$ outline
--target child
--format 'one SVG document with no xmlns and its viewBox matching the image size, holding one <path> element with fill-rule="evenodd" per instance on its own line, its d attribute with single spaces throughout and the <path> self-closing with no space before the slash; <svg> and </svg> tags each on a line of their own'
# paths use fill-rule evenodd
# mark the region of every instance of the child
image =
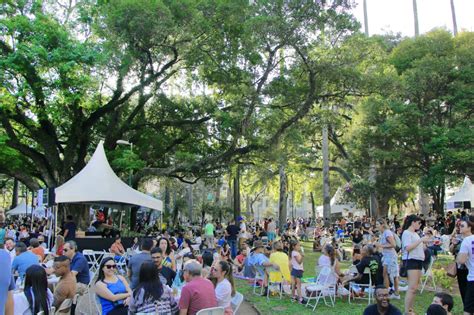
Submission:
<svg viewBox="0 0 474 315">
<path fill-rule="evenodd" d="M 303 275 L 304 268 L 303 267 L 303 261 L 304 255 L 301 250 L 301 246 L 299 242 L 295 240 L 290 241 L 290 250 L 291 256 L 290 254 L 291 276 L 291 292 L 293 300 L 297 300 L 302 304 L 305 304 L 301 293 L 301 279 Z M 296 299 L 294 292 L 295 287 L 298 295 L 298 299 Z"/>
</svg>

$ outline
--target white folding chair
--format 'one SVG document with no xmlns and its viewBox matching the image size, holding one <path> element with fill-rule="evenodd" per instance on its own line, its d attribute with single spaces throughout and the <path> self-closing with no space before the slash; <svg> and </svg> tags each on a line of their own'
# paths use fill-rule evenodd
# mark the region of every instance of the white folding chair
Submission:
<svg viewBox="0 0 474 315">
<path fill-rule="evenodd" d="M 197 312 L 196 315 L 224 315 L 224 308 L 222 307 L 212 307 L 214 308 L 209 308 L 203 309 Z"/>
<path fill-rule="evenodd" d="M 87 261 L 88 261 L 89 269 L 90 270 L 95 273 L 98 270 L 99 266 L 99 261 L 100 257 L 97 256 L 95 251 L 91 250 L 86 250 L 86 249 L 82 251 L 82 252 Z"/>
<path fill-rule="evenodd" d="M 423 293 L 424 289 L 425 289 L 426 285 L 430 278 L 431 278 L 432 286 L 432 288 L 435 292 L 436 290 L 436 285 L 432 268 L 434 261 L 434 257 L 431 257 L 428 269 L 423 272 L 421 278 L 420 277 L 421 284 L 420 293 Z"/>
<path fill-rule="evenodd" d="M 315 310 L 321 298 L 322 298 L 326 306 L 330 306 L 334 307 L 336 295 L 336 282 L 331 281 L 331 276 L 333 272 L 331 268 L 325 265 L 321 270 L 317 276 L 316 283 L 307 287 L 306 289 L 311 292 L 314 292 L 314 296 L 312 293 L 307 299 L 306 307 L 310 307 L 313 306 L 313 311 Z M 330 304 L 327 302 L 326 297 L 329 297 Z M 311 300 L 315 300 L 315 304 L 311 304 Z"/>
<path fill-rule="evenodd" d="M 263 292 L 264 287 L 263 283 L 265 278 L 265 269 L 263 266 L 259 266 L 255 265 L 253 266 L 255 273 L 255 275 L 253 287 L 253 294 L 257 294 L 256 290 L 258 282 L 261 281 L 260 292 L 260 296 Z"/>
<path fill-rule="evenodd" d="M 349 285 L 349 291 L 348 300 L 350 304 L 351 302 L 351 297 L 352 294 L 357 293 L 355 289 L 356 285 L 357 286 L 361 289 L 365 288 L 368 290 L 364 291 L 367 295 L 367 297 L 358 297 L 356 298 L 359 299 L 368 299 L 368 304 L 370 305 L 372 300 L 374 299 L 373 294 L 374 296 L 374 286 L 373 288 L 371 273 L 369 268 L 365 268 L 364 272 L 363 274 L 368 276 L 369 282 L 368 284 L 359 284 L 354 282 L 350 282 Z M 355 301 L 356 297 L 353 297 L 352 299 Z"/>
<path fill-rule="evenodd" d="M 234 297 L 232 298 L 231 303 L 232 308 L 233 312 L 234 315 L 236 315 L 239 308 L 243 301 L 243 296 L 240 292 L 236 292 Z"/>
<path fill-rule="evenodd" d="M 267 269 L 268 273 L 268 288 L 266 297 L 269 299 L 271 288 L 272 288 L 276 287 L 278 290 L 280 300 L 281 298 L 282 300 L 283 292 L 283 287 L 285 280 L 281 270 Z M 270 280 L 272 275 L 276 275 L 275 274 L 277 275 L 278 281 L 272 281 Z"/>
</svg>

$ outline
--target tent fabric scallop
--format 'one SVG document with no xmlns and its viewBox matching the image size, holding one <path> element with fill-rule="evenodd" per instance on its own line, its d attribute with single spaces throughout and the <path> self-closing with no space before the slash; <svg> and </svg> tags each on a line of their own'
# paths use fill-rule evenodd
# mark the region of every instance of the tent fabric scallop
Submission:
<svg viewBox="0 0 474 315">
<path fill-rule="evenodd" d="M 55 196 L 56 203 L 89 203 L 93 204 L 98 203 L 112 205 L 135 205 L 157 210 L 162 211 L 162 201 L 135 190 L 122 181 L 113 171 L 106 157 L 103 145 L 103 141 L 100 141 L 91 159 L 81 171 L 68 181 L 55 189 Z"/>
</svg>

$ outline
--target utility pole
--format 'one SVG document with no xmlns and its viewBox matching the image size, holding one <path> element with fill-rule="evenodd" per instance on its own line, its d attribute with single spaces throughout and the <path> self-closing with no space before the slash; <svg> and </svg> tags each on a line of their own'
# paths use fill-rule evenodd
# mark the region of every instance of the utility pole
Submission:
<svg viewBox="0 0 474 315">
<path fill-rule="evenodd" d="M 415 37 L 418 37 L 419 35 L 419 30 L 418 15 L 417 4 L 417 0 L 413 0 L 413 7 L 414 21 L 415 33 Z"/>
<path fill-rule="evenodd" d="M 458 32 L 457 29 L 457 23 L 455 9 L 454 0 L 450 0 L 451 9 L 453 24 L 453 32 L 454 36 L 456 36 Z"/>
<path fill-rule="evenodd" d="M 364 19 L 364 23 L 365 35 L 368 36 L 369 36 L 368 20 L 367 5 L 367 0 L 363 0 L 363 5 Z"/>
</svg>

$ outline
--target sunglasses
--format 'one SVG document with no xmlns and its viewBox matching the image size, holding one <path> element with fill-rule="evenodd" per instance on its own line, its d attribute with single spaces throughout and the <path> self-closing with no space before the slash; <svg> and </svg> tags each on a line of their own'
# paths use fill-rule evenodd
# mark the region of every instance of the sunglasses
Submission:
<svg viewBox="0 0 474 315">
<path fill-rule="evenodd" d="M 63 252 L 68 252 L 68 249 L 63 249 Z"/>
<path fill-rule="evenodd" d="M 106 265 L 104 266 L 108 269 L 116 269 L 117 266 L 115 265 Z"/>
</svg>

